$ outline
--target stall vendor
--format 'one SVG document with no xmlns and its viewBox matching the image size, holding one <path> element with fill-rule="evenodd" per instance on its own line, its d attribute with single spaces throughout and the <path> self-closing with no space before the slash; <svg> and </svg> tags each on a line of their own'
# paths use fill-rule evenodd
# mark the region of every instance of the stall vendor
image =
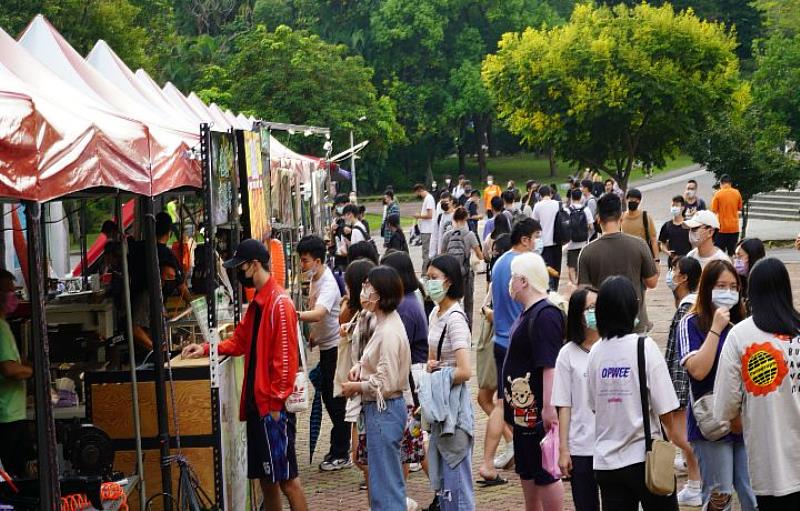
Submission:
<svg viewBox="0 0 800 511">
<path fill-rule="evenodd" d="M 13 313 L 17 306 L 17 298 L 15 294 L 14 276 L 9 272 L 0 268 L 0 440 L 0 463 L 11 476 L 21 477 L 26 475 L 25 470 L 30 451 L 30 443 L 26 437 L 26 390 L 25 381 L 33 377 L 33 369 L 29 362 L 22 362 L 12 331 L 6 319 L 7 315 Z"/>
<path fill-rule="evenodd" d="M 158 258 L 160 262 L 168 262 L 170 266 L 176 269 L 176 274 L 175 279 L 177 292 L 188 304 L 191 300 L 191 297 L 184 273 L 173 251 L 167 246 L 173 227 L 172 217 L 167 213 L 161 212 L 156 215 L 156 233 L 158 253 Z"/>
<path fill-rule="evenodd" d="M 135 357 L 137 364 L 142 362 L 148 353 L 153 350 L 153 343 L 149 332 L 151 324 L 150 303 L 150 290 L 146 287 L 139 291 L 132 303 L 132 314 L 133 332 L 136 349 Z M 164 300 L 175 294 L 178 288 L 177 277 L 179 270 L 176 261 L 168 258 L 159 260 L 161 288 Z"/>
</svg>

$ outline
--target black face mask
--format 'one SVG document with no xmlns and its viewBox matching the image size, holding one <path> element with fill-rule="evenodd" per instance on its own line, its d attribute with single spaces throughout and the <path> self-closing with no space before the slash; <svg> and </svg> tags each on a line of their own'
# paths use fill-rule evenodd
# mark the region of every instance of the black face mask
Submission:
<svg viewBox="0 0 800 511">
<path fill-rule="evenodd" d="M 450 204 L 442 204 L 441 208 L 443 212 L 448 212 L 450 208 L 449 205 Z"/>
<path fill-rule="evenodd" d="M 247 277 L 244 269 L 240 268 L 237 271 L 237 279 L 244 287 L 249 288 L 254 288 L 254 282 L 252 277 Z"/>
<path fill-rule="evenodd" d="M 164 299 L 174 295 L 177 289 L 177 280 L 165 280 L 162 284 L 162 294 Z"/>
<path fill-rule="evenodd" d="M 632 211 L 636 211 L 637 210 L 639 206 L 639 202 L 634 201 L 630 201 L 627 203 L 628 209 L 628 210 Z"/>
</svg>

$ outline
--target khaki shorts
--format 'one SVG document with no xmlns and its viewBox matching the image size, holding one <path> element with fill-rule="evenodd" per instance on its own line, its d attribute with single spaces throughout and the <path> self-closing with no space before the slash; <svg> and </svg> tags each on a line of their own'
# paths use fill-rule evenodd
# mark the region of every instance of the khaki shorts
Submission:
<svg viewBox="0 0 800 511">
<path fill-rule="evenodd" d="M 479 389 L 497 390 L 497 372 L 493 349 L 494 326 L 481 314 L 480 319 L 479 335 L 476 347 L 476 376 Z"/>
</svg>

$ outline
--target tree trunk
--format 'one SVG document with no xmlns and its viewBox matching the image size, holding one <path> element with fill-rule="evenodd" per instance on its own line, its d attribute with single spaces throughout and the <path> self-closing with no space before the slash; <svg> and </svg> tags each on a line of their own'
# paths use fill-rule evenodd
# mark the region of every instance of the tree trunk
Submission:
<svg viewBox="0 0 800 511">
<path fill-rule="evenodd" d="M 459 135 L 457 148 L 459 175 L 466 175 L 466 147 L 465 149 L 467 131 L 466 128 L 466 119 L 462 117 L 459 121 Z"/>
<path fill-rule="evenodd" d="M 548 155 L 549 166 L 550 172 L 549 177 L 556 177 L 558 172 L 558 168 L 553 145 L 549 146 L 547 151 Z"/>
<path fill-rule="evenodd" d="M 432 158 L 430 154 L 426 157 L 427 162 L 426 175 L 426 183 L 431 184 L 434 180 L 432 168 Z"/>
<path fill-rule="evenodd" d="M 486 152 L 488 149 L 487 129 L 488 121 L 488 115 L 481 115 L 477 117 L 476 127 L 478 138 L 478 163 L 481 181 L 485 183 L 488 173 L 486 158 Z"/>
<path fill-rule="evenodd" d="M 487 136 L 488 156 L 492 157 L 496 155 L 495 138 L 492 132 L 493 122 L 491 117 L 489 117 L 487 123 Z"/>
</svg>

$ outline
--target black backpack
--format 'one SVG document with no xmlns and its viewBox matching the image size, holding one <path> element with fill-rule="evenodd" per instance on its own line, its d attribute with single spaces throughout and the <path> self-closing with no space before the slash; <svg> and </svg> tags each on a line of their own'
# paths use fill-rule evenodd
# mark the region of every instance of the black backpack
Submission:
<svg viewBox="0 0 800 511">
<path fill-rule="evenodd" d="M 584 242 L 588 240 L 589 234 L 589 226 L 584 209 L 588 206 L 584 206 L 579 208 L 569 207 L 569 219 L 570 241 L 575 242 Z"/>
<path fill-rule="evenodd" d="M 554 222 L 553 241 L 556 244 L 565 244 L 569 242 L 571 238 L 570 219 L 570 213 L 560 206 L 557 214 L 556 214 Z"/>
<path fill-rule="evenodd" d="M 454 229 L 446 234 L 448 237 L 444 252 L 446 254 L 454 257 L 460 262 L 462 276 L 468 276 L 470 269 L 470 256 L 465 237 L 469 235 L 469 230 L 465 235 L 461 229 Z"/>
</svg>

